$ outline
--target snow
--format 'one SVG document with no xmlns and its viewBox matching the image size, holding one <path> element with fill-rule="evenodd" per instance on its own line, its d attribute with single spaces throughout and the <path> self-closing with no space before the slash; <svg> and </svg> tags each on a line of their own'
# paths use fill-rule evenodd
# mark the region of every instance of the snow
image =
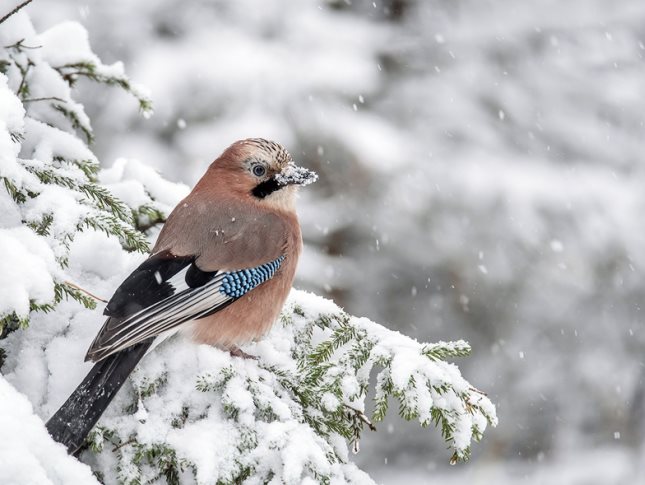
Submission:
<svg viewBox="0 0 645 485">
<path fill-rule="evenodd" d="M 27 398 L 18 392 L 0 374 L 0 427 L 2 434 L 0 441 L 0 482 L 4 485 L 47 485 L 98 484 L 89 467 L 68 455 L 65 448 L 51 439 L 41 420 L 33 413 L 32 406 Z"/>
<path fill-rule="evenodd" d="M 288 402 L 273 395 L 272 375 L 259 367 L 257 361 L 234 358 L 219 350 L 206 346 L 198 346 L 180 337 L 163 344 L 143 361 L 132 376 L 135 386 L 156 381 L 161 377 L 168 380 L 152 395 L 139 399 L 137 406 L 139 410 L 132 415 L 123 412 L 132 396 L 121 394 L 102 420 L 102 425 L 111 428 L 115 426 L 125 437 L 134 431 L 141 443 L 169 443 L 181 458 L 187 460 L 195 466 L 198 483 L 215 483 L 218 479 L 224 480 L 234 469 L 232 464 L 238 461 L 257 467 L 258 478 L 270 472 L 288 483 L 300 483 L 310 466 L 322 473 L 340 477 L 345 467 L 355 476 L 358 472 L 349 465 L 330 465 L 326 457 L 327 450 L 320 437 L 316 436 L 310 428 L 297 420 L 296 408 L 283 407 Z M 277 325 L 275 331 L 255 346 L 264 349 L 262 360 L 273 354 L 278 358 L 277 362 L 264 362 L 261 368 L 284 362 L 284 352 L 267 353 L 267 348 L 275 340 L 279 348 L 291 329 Z M 221 398 L 209 399 L 209 393 L 202 394 L 195 390 L 195 383 L 200 375 L 214 383 L 225 383 Z M 279 413 L 280 422 L 264 422 L 258 419 L 256 405 L 269 404 Z M 182 427 L 170 427 L 171 418 L 181 412 L 182 403 L 190 403 L 190 422 Z M 256 445 L 248 454 L 240 453 L 240 443 L 244 432 L 253 432 Z M 215 376 L 230 368 L 237 374 L 225 381 L 207 376 Z M 236 411 L 236 425 L 225 417 L 227 406 L 232 406 Z M 260 396 L 256 403 L 247 386 L 254 381 Z M 356 483 L 370 483 L 366 476 L 360 475 Z M 146 420 L 140 419 L 143 406 L 146 410 Z M 129 473 L 139 476 L 132 468 L 125 466 Z M 328 303 L 320 299 L 319 306 L 328 307 Z M 304 300 L 313 301 L 309 295 L 302 294 Z M 103 454 L 110 453 L 105 446 Z M 300 293 L 295 293 L 296 302 Z"/>
<path fill-rule="evenodd" d="M 23 11 L 14 15 L 2 24 L 2 29 L 0 32 L 1 45 L 6 46 L 15 44 L 21 40 L 25 40 L 25 45 L 32 46 L 39 45 L 35 43 L 36 33 L 32 25 L 31 20 Z"/>
<path fill-rule="evenodd" d="M 24 119 L 25 111 L 20 101 L 11 90 L 7 87 L 7 78 L 4 74 L 0 74 L 0 104 L 3 108 L 0 112 L 0 119 L 2 132 L 8 131 L 10 133 L 22 133 L 24 124 Z M 20 147 L 16 144 L 13 151 L 15 151 L 14 156 L 17 155 L 16 149 Z M 4 156 L 5 149 L 1 152 Z"/>
<path fill-rule="evenodd" d="M 281 184 L 287 184 L 292 183 L 298 185 L 305 186 L 314 183 L 318 178 L 317 174 L 303 167 L 298 166 L 294 163 L 290 161 L 275 177 L 276 181 Z"/>
<path fill-rule="evenodd" d="M 57 156 L 68 159 L 85 160 L 90 160 L 96 163 L 96 157 L 80 139 L 73 135 L 39 121 L 28 117 L 25 121 L 25 129 L 29 134 L 22 146 L 23 153 L 29 154 L 29 158 L 45 161 L 50 161 Z"/>
<path fill-rule="evenodd" d="M 111 166 L 100 171 L 99 181 L 130 207 L 137 207 L 149 204 L 168 214 L 189 192 L 189 187 L 183 184 L 172 183 L 164 179 L 157 171 L 138 160 L 134 159 L 117 158 Z M 154 199 L 154 204 L 150 199 Z"/>
<path fill-rule="evenodd" d="M 340 403 L 338 399 L 334 394 L 330 393 L 324 393 L 322 400 L 322 405 L 326 410 L 331 412 L 335 411 L 339 407 Z"/>
<path fill-rule="evenodd" d="M 103 234 L 91 231 L 87 231 L 77 235 L 72 245 L 72 251 L 70 255 L 70 271 L 90 283 L 96 280 L 107 280 L 113 278 L 115 273 L 125 273 L 132 270 L 143 261 L 144 255 L 132 254 L 129 258 L 125 258 L 120 254 L 121 246 L 118 240 L 113 237 L 107 237 Z M 111 295 L 109 291 L 102 296 L 107 297 Z M 102 256 L 97 259 L 97 254 Z"/>
<path fill-rule="evenodd" d="M 15 227 L 13 228 L 0 228 L 0 251 L 3 257 L 0 261 L 0 272 L 3 276 L 4 283 L 0 292 L 0 315 L 4 315 L 14 312 L 20 317 L 28 317 L 30 306 L 30 301 L 41 304 L 52 301 L 54 297 L 52 274 L 57 275 L 59 271 L 51 248 L 39 237 L 25 227 Z"/>
<path fill-rule="evenodd" d="M 29 314 L 30 302 L 41 304 L 50 303 L 54 299 L 53 277 L 61 275 L 53 251 L 46 242 L 21 224 L 23 216 L 8 195 L 5 191 L 0 197 L 0 203 L 3 208 L 0 218 L 0 248 L 4 256 L 0 262 L 0 271 L 3 277 L 0 287 L 0 316 L 14 313 L 21 319 Z M 7 78 L 0 74 L 0 103 L 4 108 L 0 113 L 0 176 L 6 177 L 19 183 L 34 183 L 33 177 L 20 168 L 17 157 L 20 150 L 20 143 L 10 136 L 23 134 L 25 127 L 25 111 L 17 97 L 8 89 Z"/>
<path fill-rule="evenodd" d="M 98 58 L 92 51 L 90 47 L 88 35 L 86 30 L 83 26 L 76 22 L 69 21 L 60 23 L 41 33 L 38 37 L 39 45 L 43 46 L 41 50 L 43 60 L 49 64 L 56 67 L 67 65 L 82 63 L 86 63 L 101 64 Z"/>
<path fill-rule="evenodd" d="M 15 171 L 10 169 L 15 165 L 15 160 L 20 150 L 20 146 L 16 141 L 12 139 L 11 135 L 21 135 L 24 128 L 24 119 L 25 111 L 20 101 L 10 89 L 7 84 L 7 79 L 5 75 L 0 74 L 0 105 L 4 107 L 0 112 L 0 162 L 0 174 L 4 176 L 12 176 L 12 178 L 16 175 Z"/>
</svg>

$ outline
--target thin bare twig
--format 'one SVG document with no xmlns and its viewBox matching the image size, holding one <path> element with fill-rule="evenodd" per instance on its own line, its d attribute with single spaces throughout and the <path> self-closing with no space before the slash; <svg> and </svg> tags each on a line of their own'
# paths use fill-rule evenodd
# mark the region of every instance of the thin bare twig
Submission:
<svg viewBox="0 0 645 485">
<path fill-rule="evenodd" d="M 4 48 L 9 49 L 11 48 L 19 50 L 24 49 L 28 49 L 33 50 L 42 48 L 42 46 L 27 46 L 22 43 L 26 40 L 24 38 L 11 45 L 4 46 Z"/>
<path fill-rule="evenodd" d="M 476 393 L 483 395 L 483 396 L 487 396 L 487 393 L 476 388 L 472 386 L 470 386 L 469 389 L 470 390 Z"/>
<path fill-rule="evenodd" d="M 3 17 L 0 20 L 0 25 L 13 15 L 33 1 L 34 0 L 27 0 L 17 6 L 11 11 Z"/>
<path fill-rule="evenodd" d="M 56 101 L 64 103 L 68 102 L 67 101 L 63 99 L 58 97 L 53 96 L 51 97 L 47 97 L 35 98 L 25 99 L 24 98 L 23 103 L 31 102 L 44 101 Z"/>
<path fill-rule="evenodd" d="M 63 282 L 67 285 L 72 287 L 86 294 L 92 298 L 98 301 L 105 303 L 109 302 L 108 301 L 104 299 L 93 294 L 87 290 L 69 281 L 68 281 Z"/>
</svg>

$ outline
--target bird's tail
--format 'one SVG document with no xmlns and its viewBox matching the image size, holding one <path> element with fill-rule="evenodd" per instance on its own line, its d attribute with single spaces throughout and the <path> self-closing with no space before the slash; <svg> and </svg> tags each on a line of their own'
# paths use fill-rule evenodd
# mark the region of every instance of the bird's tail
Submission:
<svg viewBox="0 0 645 485">
<path fill-rule="evenodd" d="M 69 454 L 76 454 L 84 443 L 85 439 L 139 361 L 143 358 L 154 339 L 150 339 L 111 355 L 95 364 L 90 372 L 62 406 L 49 420 L 46 425 L 48 431 L 53 438 L 67 447 Z"/>
</svg>

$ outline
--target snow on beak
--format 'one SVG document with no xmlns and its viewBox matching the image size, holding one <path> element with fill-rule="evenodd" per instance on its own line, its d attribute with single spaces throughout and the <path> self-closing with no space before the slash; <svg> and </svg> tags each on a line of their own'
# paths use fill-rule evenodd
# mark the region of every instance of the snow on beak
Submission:
<svg viewBox="0 0 645 485">
<path fill-rule="evenodd" d="M 294 185 L 305 186 L 314 182 L 318 179 L 318 175 L 313 171 L 296 165 L 292 162 L 290 162 L 278 173 L 273 177 L 280 186 Z"/>
</svg>

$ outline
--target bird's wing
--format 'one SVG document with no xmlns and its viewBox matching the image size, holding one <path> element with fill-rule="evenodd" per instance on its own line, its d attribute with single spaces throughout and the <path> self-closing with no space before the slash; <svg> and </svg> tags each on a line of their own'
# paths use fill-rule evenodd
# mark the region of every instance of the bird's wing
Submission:
<svg viewBox="0 0 645 485">
<path fill-rule="evenodd" d="M 176 256 L 167 251 L 151 256 L 132 273 L 115 292 L 104 312 L 109 317 L 87 352 L 86 360 L 98 361 L 109 355 L 172 329 L 185 322 L 205 317 L 224 308 L 248 292 L 273 277 L 285 258 L 284 254 L 253 267 L 241 267 L 235 270 L 203 271 L 197 266 L 197 256 Z"/>
<path fill-rule="evenodd" d="M 275 214 L 264 212 L 226 197 L 206 196 L 194 190 L 187 198 L 180 202 L 170 215 L 159 236 L 151 256 L 128 277 L 116 291 L 103 313 L 109 316 L 87 353 L 86 360 L 98 361 L 111 354 L 174 328 L 184 322 L 206 316 L 224 308 L 241 296 L 240 291 L 246 292 L 272 277 L 284 258 L 289 227 L 285 219 Z"/>
</svg>

